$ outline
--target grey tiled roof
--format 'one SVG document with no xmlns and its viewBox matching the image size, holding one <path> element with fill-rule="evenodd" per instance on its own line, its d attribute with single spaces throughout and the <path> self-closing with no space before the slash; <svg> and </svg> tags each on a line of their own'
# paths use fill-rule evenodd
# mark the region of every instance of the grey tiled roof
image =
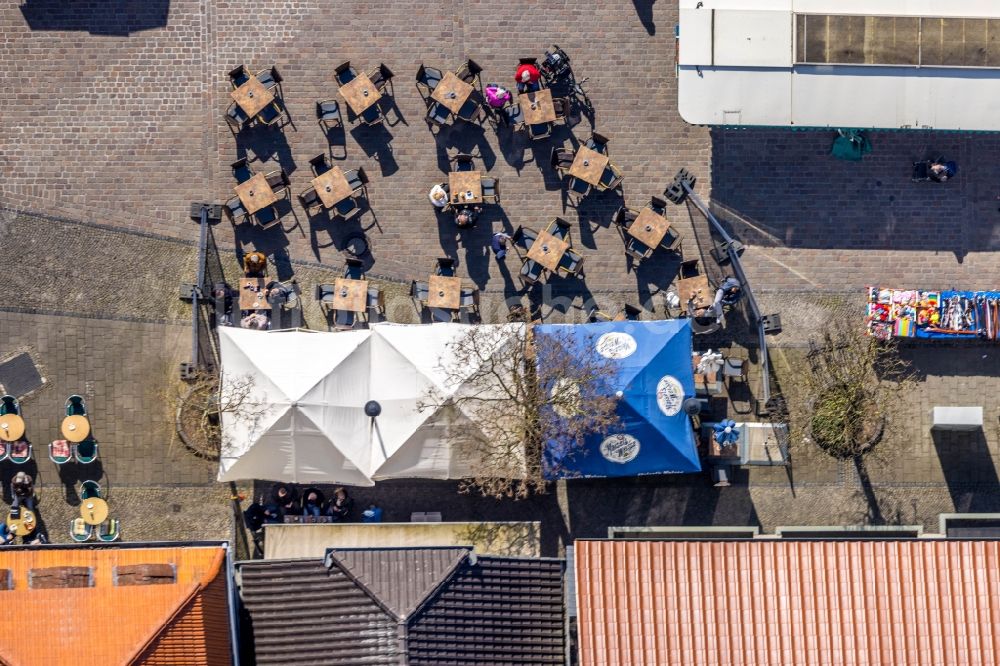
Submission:
<svg viewBox="0 0 1000 666">
<path fill-rule="evenodd" d="M 328 562 L 340 568 L 369 592 L 371 596 L 397 620 L 405 620 L 465 559 L 468 549 L 461 547 L 448 548 L 333 549 L 327 552 Z"/>
<path fill-rule="evenodd" d="M 328 570 L 320 559 L 308 560 L 279 560 L 244 562 L 239 567 L 242 602 L 249 616 L 255 662 L 261 666 L 269 664 L 335 664 L 339 666 L 351 664 L 390 665 L 399 663 L 397 624 L 350 578 L 339 569 Z"/>
<path fill-rule="evenodd" d="M 473 556 L 467 548 L 330 549 L 325 562 L 317 560 L 254 561 L 240 564 L 241 594 L 253 631 L 252 641 L 257 663 L 461 665 L 465 664 L 563 664 L 565 649 L 563 587 L 563 564 L 562 560 Z"/>
</svg>

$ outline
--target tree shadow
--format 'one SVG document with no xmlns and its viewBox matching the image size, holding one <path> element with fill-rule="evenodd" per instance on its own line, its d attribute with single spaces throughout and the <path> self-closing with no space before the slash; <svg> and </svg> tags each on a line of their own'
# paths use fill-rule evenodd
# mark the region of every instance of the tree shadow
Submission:
<svg viewBox="0 0 1000 666">
<path fill-rule="evenodd" d="M 866 520 L 869 525 L 884 525 L 885 521 L 871 482 L 863 457 L 859 456 L 854 456 L 852 460 L 855 469 L 857 473 L 862 492 L 865 498 L 867 506 Z"/>
<path fill-rule="evenodd" d="M 656 0 L 632 0 L 638 17 L 641 23 L 649 35 L 655 35 L 656 31 L 656 27 L 653 18 L 653 5 Z"/>
<path fill-rule="evenodd" d="M 973 431 L 956 431 L 932 430 L 932 438 L 956 512 L 965 513 L 996 512 L 1000 509 L 1000 482 L 991 452 L 985 434 L 981 428 Z"/>
<path fill-rule="evenodd" d="M 168 21 L 170 0 L 109 0 L 94 4 L 60 0 L 25 0 L 19 9 L 31 30 L 85 31 L 97 35 L 126 36 L 134 32 L 165 27 Z"/>
</svg>

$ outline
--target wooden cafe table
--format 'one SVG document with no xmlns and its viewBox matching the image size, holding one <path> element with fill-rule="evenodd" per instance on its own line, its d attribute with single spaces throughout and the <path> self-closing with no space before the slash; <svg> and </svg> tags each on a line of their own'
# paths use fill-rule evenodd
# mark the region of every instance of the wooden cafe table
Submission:
<svg viewBox="0 0 1000 666">
<path fill-rule="evenodd" d="M 658 248 L 670 227 L 669 221 L 663 216 L 648 208 L 643 208 L 637 217 L 627 229 L 627 233 L 651 249 Z"/>
<path fill-rule="evenodd" d="M 248 81 L 230 93 L 232 98 L 247 115 L 248 117 L 253 118 L 275 100 L 273 93 L 269 90 L 255 77 L 251 76 Z"/>
<path fill-rule="evenodd" d="M 580 146 L 574 158 L 574 160 L 569 170 L 569 174 L 592 185 L 597 186 L 600 184 L 600 180 L 609 162 L 609 157 L 584 146 Z"/>
<path fill-rule="evenodd" d="M 80 510 L 80 514 L 86 524 L 93 525 L 99 525 L 107 519 L 109 511 L 107 503 L 104 499 L 94 497 L 81 500 Z"/>
<path fill-rule="evenodd" d="M 556 117 L 551 90 L 547 88 L 531 92 L 521 93 L 518 98 L 520 108 L 524 117 L 525 124 L 534 125 L 556 122 Z"/>
<path fill-rule="evenodd" d="M 326 208 L 330 208 L 352 195 L 353 190 L 339 166 L 335 166 L 328 171 L 313 179 L 312 183 L 321 201 Z"/>
<path fill-rule="evenodd" d="M 265 175 L 261 174 L 256 174 L 248 180 L 238 185 L 234 188 L 241 202 L 248 213 L 252 214 L 276 202 L 277 198 L 267 181 Z"/>
<path fill-rule="evenodd" d="M 357 116 L 362 113 L 374 104 L 381 98 L 381 94 L 366 73 L 358 73 L 354 79 L 340 87 L 340 92 L 351 109 Z"/>
<path fill-rule="evenodd" d="M 472 205 L 482 203 L 482 177 L 480 171 L 454 171 L 449 173 L 449 188 L 452 205 Z"/>
<path fill-rule="evenodd" d="M 681 307 L 686 309 L 690 300 L 691 306 L 696 312 L 704 310 L 712 305 L 714 300 L 714 291 L 711 290 L 707 275 L 703 274 L 687 278 L 681 279 L 677 281 L 677 292 L 681 303 Z"/>
<path fill-rule="evenodd" d="M 61 427 L 61 432 L 65 440 L 76 443 L 84 441 L 90 433 L 90 426 L 87 417 L 80 415 L 72 415 L 64 418 Z"/>
<path fill-rule="evenodd" d="M 17 441 L 24 435 L 25 425 L 23 419 L 19 415 L 13 414 L 0 415 L 0 439 L 7 441 Z"/>
<path fill-rule="evenodd" d="M 6 525 L 16 536 L 26 536 L 32 533 L 36 528 L 37 524 L 36 517 L 33 511 L 24 506 L 20 506 L 20 517 L 15 519 L 9 512 L 6 521 Z"/>
<path fill-rule="evenodd" d="M 334 286 L 333 308 L 337 310 L 364 313 L 367 309 L 368 282 L 364 280 L 359 280 L 344 278 L 336 278 Z"/>
<path fill-rule="evenodd" d="M 450 112 L 457 115 L 459 111 L 474 90 L 473 86 L 460 79 L 457 75 L 451 72 L 447 72 L 431 94 L 431 98 L 445 106 Z"/>
<path fill-rule="evenodd" d="M 527 257 L 537 262 L 546 269 L 552 272 L 556 271 L 561 260 L 566 251 L 570 246 L 569 241 L 553 236 L 549 231 L 541 231 L 533 242 L 531 247 L 527 253 Z"/>
<path fill-rule="evenodd" d="M 239 306 L 240 310 L 270 310 L 271 306 L 267 301 L 264 295 L 265 282 L 263 278 L 247 278 L 245 277 L 240 279 L 240 287 Z"/>
<path fill-rule="evenodd" d="M 461 279 L 457 277 L 436 275 L 429 276 L 427 307 L 454 310 L 459 310 L 461 306 Z"/>
</svg>

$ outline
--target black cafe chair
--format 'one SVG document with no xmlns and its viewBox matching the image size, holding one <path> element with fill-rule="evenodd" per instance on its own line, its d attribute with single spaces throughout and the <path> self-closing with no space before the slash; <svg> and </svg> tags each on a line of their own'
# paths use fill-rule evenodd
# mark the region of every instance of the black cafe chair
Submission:
<svg viewBox="0 0 1000 666">
<path fill-rule="evenodd" d="M 515 246 L 521 248 L 526 251 L 530 250 L 533 243 L 537 238 L 537 234 L 534 230 L 521 226 L 512 234 L 511 239 Z"/>
<path fill-rule="evenodd" d="M 460 66 L 456 73 L 459 79 L 460 79 L 467 83 L 472 84 L 479 80 L 479 75 L 484 69 L 471 59 L 469 59 Z"/>
<path fill-rule="evenodd" d="M 585 146 L 597 152 L 606 155 L 608 154 L 607 144 L 611 140 L 597 132 L 593 132 L 590 138 L 586 141 Z"/>
<path fill-rule="evenodd" d="M 354 80 L 357 76 L 357 72 L 351 66 L 350 61 L 346 61 L 335 68 L 335 79 L 340 87 Z"/>
<path fill-rule="evenodd" d="M 228 76 L 231 82 L 233 88 L 238 88 L 251 79 L 250 74 L 244 65 L 240 65 L 229 72 Z"/>
<path fill-rule="evenodd" d="M 316 107 L 316 113 L 318 121 L 326 130 L 336 126 L 342 126 L 343 123 L 339 107 L 339 103 L 336 99 L 317 102 Z"/>
<path fill-rule="evenodd" d="M 427 120 L 436 125 L 441 126 L 445 125 L 450 117 L 450 111 L 441 103 L 434 101 L 428 109 Z"/>
<path fill-rule="evenodd" d="M 278 71 L 276 67 L 272 66 L 269 70 L 263 70 L 257 73 L 256 77 L 261 84 L 267 89 L 279 87 L 283 80 L 283 78 Z"/>
<path fill-rule="evenodd" d="M 426 101 L 443 77 L 443 73 L 439 70 L 421 64 L 416 75 L 416 83 L 418 90 Z"/>
<path fill-rule="evenodd" d="M 526 258 L 519 273 L 519 279 L 526 284 L 536 284 L 540 279 L 542 274 L 543 268 L 538 262 Z"/>
<path fill-rule="evenodd" d="M 383 63 L 380 63 L 378 67 L 369 72 L 369 77 L 373 84 L 379 92 L 384 92 L 387 86 L 389 86 L 394 75 L 392 71 Z"/>
<path fill-rule="evenodd" d="M 227 109 L 225 118 L 231 129 L 236 133 L 237 133 L 248 123 L 250 119 L 237 103 L 233 101 Z"/>
<path fill-rule="evenodd" d="M 231 164 L 232 173 L 238 184 L 241 184 L 251 179 L 254 175 L 254 171 L 249 167 L 247 158 L 242 158 Z"/>
<path fill-rule="evenodd" d="M 325 153 L 318 155 L 310 160 L 309 161 L 314 176 L 319 176 L 329 171 L 332 167 Z"/>
</svg>

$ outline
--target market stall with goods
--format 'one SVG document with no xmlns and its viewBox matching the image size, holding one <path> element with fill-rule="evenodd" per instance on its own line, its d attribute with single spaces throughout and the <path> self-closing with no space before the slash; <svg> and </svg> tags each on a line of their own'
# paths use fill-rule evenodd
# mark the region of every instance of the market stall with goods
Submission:
<svg viewBox="0 0 1000 666">
<path fill-rule="evenodd" d="M 930 291 L 869 287 L 866 321 L 869 334 L 880 339 L 915 337 L 929 339 L 979 339 L 996 341 L 1000 332 L 1000 291 L 958 291 L 952 290 Z"/>
</svg>

